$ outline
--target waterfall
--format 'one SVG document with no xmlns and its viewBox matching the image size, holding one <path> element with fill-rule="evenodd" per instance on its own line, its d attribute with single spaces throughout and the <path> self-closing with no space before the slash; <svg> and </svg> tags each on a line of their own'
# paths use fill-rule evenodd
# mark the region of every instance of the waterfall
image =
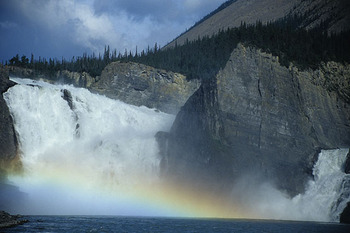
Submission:
<svg viewBox="0 0 350 233">
<path fill-rule="evenodd" d="M 195 193 L 190 197 L 181 186 L 164 185 L 159 189 L 158 185 L 163 183 L 159 176 L 160 164 L 159 149 L 154 135 L 159 131 L 169 131 L 175 116 L 144 107 L 133 106 L 92 93 L 85 89 L 66 85 L 55 85 L 35 80 L 11 78 L 19 84 L 7 90 L 4 96 L 13 118 L 20 145 L 23 174 L 13 174 L 9 176 L 10 183 L 28 195 L 11 208 L 12 212 L 26 214 L 75 214 L 193 216 L 210 216 L 279 219 L 320 221 L 339 221 L 340 214 L 350 200 L 350 175 L 345 174 L 343 167 L 349 149 L 322 150 L 313 170 L 314 179 L 310 180 L 305 193 L 290 198 L 269 183 L 257 184 L 250 178 L 243 178 L 236 182 L 230 200 L 220 204 L 216 202 L 220 194 L 215 194 L 214 199 L 198 198 L 206 195 Z"/>
<path fill-rule="evenodd" d="M 237 182 L 233 188 L 232 197 L 243 204 L 243 208 L 249 211 L 254 218 L 279 219 L 290 220 L 309 221 L 339 222 L 339 218 L 341 213 L 350 199 L 350 189 L 349 184 L 350 178 L 350 174 L 345 174 L 343 166 L 349 149 L 336 149 L 334 150 L 322 150 L 317 161 L 314 166 L 313 171 L 314 179 L 310 178 L 305 193 L 300 194 L 292 198 L 276 188 L 269 182 L 263 183 L 256 183 L 254 177 L 244 177 Z"/>
<path fill-rule="evenodd" d="M 3 95 L 14 119 L 15 130 L 18 134 L 24 172 L 23 176 L 10 176 L 10 181 L 38 202 L 37 206 L 27 206 L 15 211 L 23 213 L 45 214 L 50 213 L 57 214 L 66 213 L 62 205 L 73 205 L 69 199 L 83 200 L 82 192 L 88 193 L 100 191 L 120 195 L 139 185 L 151 185 L 159 181 L 159 165 L 158 146 L 154 136 L 157 131 L 169 131 L 175 116 L 144 107 L 138 107 L 126 104 L 117 100 L 113 100 L 100 95 L 90 93 L 88 90 L 67 85 L 55 85 L 35 80 L 11 78 L 19 84 L 11 88 Z M 51 202 L 58 202 L 57 210 L 45 210 L 46 201 L 50 203 L 50 195 L 55 198 Z M 89 198 L 99 198 L 96 193 Z M 80 215 L 89 211 L 78 211 Z M 87 205 L 87 201 L 79 205 Z M 124 197 L 119 197 L 125 202 Z M 62 201 L 66 195 L 66 200 Z"/>
<path fill-rule="evenodd" d="M 344 172 L 344 166 L 349 149 L 336 149 L 334 150 L 322 150 L 316 163 L 313 170 L 314 180 L 309 182 L 306 192 L 297 196 L 292 201 L 300 208 L 302 216 L 306 215 L 316 220 L 331 221 L 339 222 L 340 215 L 350 200 L 350 175 Z"/>
</svg>

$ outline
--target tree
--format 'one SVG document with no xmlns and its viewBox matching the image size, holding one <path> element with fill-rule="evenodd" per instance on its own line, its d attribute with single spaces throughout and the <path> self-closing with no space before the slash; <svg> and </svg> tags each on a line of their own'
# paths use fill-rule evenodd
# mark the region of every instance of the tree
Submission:
<svg viewBox="0 0 350 233">
<path fill-rule="evenodd" d="M 15 56 L 9 60 L 10 65 L 17 66 L 21 65 L 20 64 L 19 56 L 17 53 L 16 56 Z"/>
</svg>

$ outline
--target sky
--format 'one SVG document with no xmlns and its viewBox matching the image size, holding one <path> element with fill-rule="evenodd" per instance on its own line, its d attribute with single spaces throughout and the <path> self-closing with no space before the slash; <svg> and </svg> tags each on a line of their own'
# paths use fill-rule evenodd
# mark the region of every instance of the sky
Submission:
<svg viewBox="0 0 350 233">
<path fill-rule="evenodd" d="M 37 60 L 39 56 L 47 58 L 70 59 L 74 56 L 81 56 L 85 53 L 98 55 L 103 53 L 105 45 L 109 45 L 111 49 L 123 54 L 126 49 L 134 52 L 137 48 L 139 52 L 149 46 L 153 48 L 156 42 L 159 46 L 164 46 L 206 15 L 221 5 L 227 0 L 75 0 L 0 0 L 0 62 L 4 62 L 17 54 L 30 57 L 32 53 Z"/>
</svg>

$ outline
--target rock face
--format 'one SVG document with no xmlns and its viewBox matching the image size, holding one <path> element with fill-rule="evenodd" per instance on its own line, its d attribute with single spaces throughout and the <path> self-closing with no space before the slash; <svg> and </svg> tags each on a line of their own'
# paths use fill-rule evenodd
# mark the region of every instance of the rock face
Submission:
<svg viewBox="0 0 350 233">
<path fill-rule="evenodd" d="M 216 81 L 205 81 L 201 86 L 189 99 L 178 114 L 169 134 L 163 132 L 157 135 L 158 142 L 166 146 L 160 146 L 160 153 L 162 157 L 161 164 L 161 173 L 175 182 L 180 182 L 182 185 L 189 184 L 196 187 L 196 189 L 207 188 L 204 186 L 209 185 L 212 190 L 223 189 L 226 182 L 221 183 L 217 180 L 223 181 L 232 177 L 230 167 L 232 164 L 232 158 L 227 156 L 226 146 L 221 141 L 224 131 L 222 121 L 220 117 L 217 95 Z"/>
<path fill-rule="evenodd" d="M 10 66 L 9 68 L 9 72 L 11 76 L 19 77 L 21 78 L 40 79 L 53 83 L 57 83 L 71 84 L 77 87 L 82 87 L 87 88 L 89 87 L 96 81 L 94 77 L 92 77 L 87 73 L 86 72 L 80 73 L 76 72 L 72 72 L 65 70 L 61 71 L 57 71 L 56 73 L 50 75 L 46 74 L 43 74 L 37 71 L 30 69 L 23 68 Z"/>
<path fill-rule="evenodd" d="M 105 95 L 110 98 L 117 99 L 127 103 L 139 106 L 143 105 L 150 108 L 156 108 L 162 111 L 175 114 L 180 108 L 199 86 L 199 83 L 195 81 L 191 82 L 186 81 L 186 77 L 180 74 L 154 68 L 144 65 L 130 62 L 126 63 L 117 62 L 113 62 L 104 69 L 98 81 L 92 84 L 89 89 L 95 92 Z"/>
<path fill-rule="evenodd" d="M 17 140 L 14 128 L 13 123 L 9 110 L 5 101 L 2 94 L 7 91 L 8 88 L 16 84 L 8 79 L 8 71 L 4 68 L 0 66 L 0 94 L 1 92 L 0 99 L 0 170 L 5 168 L 4 167 L 8 161 L 14 159 L 17 154 Z"/>
<path fill-rule="evenodd" d="M 346 207 L 343 211 L 340 216 L 340 223 L 343 223 L 350 224 L 350 202 L 348 202 Z"/>
<path fill-rule="evenodd" d="M 272 182 L 279 188 L 286 191 L 292 196 L 303 191 L 307 181 L 312 175 L 312 169 L 320 148 L 350 147 L 350 106 L 343 96 L 328 86 L 341 85 L 338 80 L 350 80 L 349 66 L 343 66 L 335 63 L 325 64 L 317 71 L 300 71 L 291 65 L 289 68 L 283 67 L 278 63 L 278 58 L 254 48 L 245 47 L 240 44 L 233 52 L 224 69 L 219 72 L 213 82 L 205 82 L 187 102 L 178 114 L 170 133 L 167 137 L 168 149 L 163 158 L 167 165 L 164 170 L 168 171 L 169 176 L 187 180 L 194 173 L 200 174 L 209 186 L 222 187 L 226 186 L 236 178 L 247 173 Z M 342 93 L 347 93 L 349 86 L 344 86 Z M 332 85 L 325 84 L 324 80 L 328 80 Z"/>
<path fill-rule="evenodd" d="M 88 88 L 97 80 L 95 78 L 90 76 L 88 73 L 84 72 L 80 73 L 76 72 L 72 72 L 65 70 L 61 71 L 58 71 L 56 74 L 55 79 L 62 83 L 68 84 L 72 84 L 77 87 L 81 87 Z"/>
</svg>

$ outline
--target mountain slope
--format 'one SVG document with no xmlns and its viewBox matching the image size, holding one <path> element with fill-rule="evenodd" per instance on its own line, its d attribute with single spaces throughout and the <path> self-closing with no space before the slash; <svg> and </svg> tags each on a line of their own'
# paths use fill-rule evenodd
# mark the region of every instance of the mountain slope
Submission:
<svg viewBox="0 0 350 233">
<path fill-rule="evenodd" d="M 195 40 L 199 37 L 210 36 L 216 33 L 220 30 L 239 26 L 243 22 L 248 24 L 252 24 L 258 21 L 265 23 L 270 21 L 274 21 L 291 13 L 305 16 L 305 21 L 299 26 L 309 29 L 314 27 L 325 21 L 328 24 L 326 25 L 328 32 L 338 32 L 350 29 L 350 2 L 345 0 L 336 0 L 332 1 L 324 0 L 308 0 L 304 1 L 300 0 L 237 0 L 225 8 L 196 25 L 164 47 L 165 49 L 175 46 L 175 44 L 180 45 L 184 44 L 187 40 L 191 41 Z"/>
</svg>

